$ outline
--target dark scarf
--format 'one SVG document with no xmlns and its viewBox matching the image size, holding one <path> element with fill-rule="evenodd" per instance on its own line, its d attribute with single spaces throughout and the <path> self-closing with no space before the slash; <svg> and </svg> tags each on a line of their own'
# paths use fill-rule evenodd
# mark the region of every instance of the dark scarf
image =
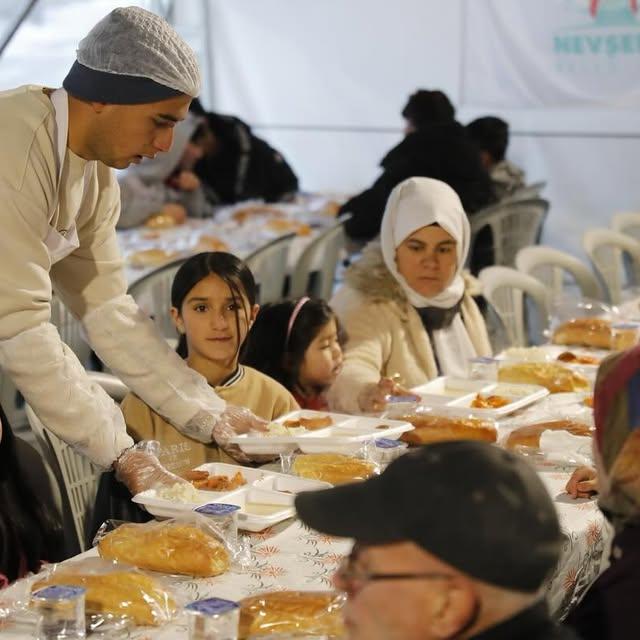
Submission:
<svg viewBox="0 0 640 640">
<path fill-rule="evenodd" d="M 425 329 L 430 336 L 433 331 L 449 327 L 460 310 L 464 296 L 462 296 L 458 302 L 453 306 L 449 308 L 425 307 L 422 308 L 414 307 L 420 318 Z"/>
</svg>

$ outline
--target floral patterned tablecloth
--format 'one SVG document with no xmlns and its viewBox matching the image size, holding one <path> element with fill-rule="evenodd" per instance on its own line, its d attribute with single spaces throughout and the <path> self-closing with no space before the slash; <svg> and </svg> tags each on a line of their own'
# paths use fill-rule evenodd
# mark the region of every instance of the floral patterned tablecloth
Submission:
<svg viewBox="0 0 640 640">
<path fill-rule="evenodd" d="M 297 520 L 290 520 L 262 532 L 249 534 L 254 559 L 249 569 L 242 571 L 233 570 L 219 577 L 207 579 L 170 579 L 177 594 L 186 602 L 214 596 L 235 600 L 264 591 L 288 589 L 311 590 L 326 590 L 331 588 L 331 578 L 342 558 L 350 550 L 350 541 L 319 534 L 308 529 Z M 570 472 L 554 470 L 539 472 L 556 505 L 565 539 L 561 560 L 557 569 L 547 585 L 547 596 L 555 616 L 562 617 L 600 572 L 603 560 L 607 555 L 611 532 L 595 500 L 572 500 L 563 493 Z M 137 628 L 127 635 L 120 631 L 115 637 L 175 639 L 188 637 L 185 616 L 180 616 L 174 623 L 162 629 Z M 0 594 L 0 599 L 8 600 L 24 586 L 25 580 Z M 27 634 L 5 630 L 2 635 L 8 639 L 32 637 Z M 89 551 L 86 555 L 94 555 L 95 551 Z"/>
</svg>

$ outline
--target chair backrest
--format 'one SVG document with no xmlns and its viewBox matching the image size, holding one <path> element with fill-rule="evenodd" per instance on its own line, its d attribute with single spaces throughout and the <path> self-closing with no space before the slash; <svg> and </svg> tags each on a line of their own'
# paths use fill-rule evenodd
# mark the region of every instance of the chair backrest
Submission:
<svg viewBox="0 0 640 640">
<path fill-rule="evenodd" d="M 555 297 L 563 293 L 568 283 L 566 276 L 570 275 L 579 288 L 582 296 L 596 300 L 603 300 L 604 294 L 596 278 L 587 266 L 577 258 L 567 253 L 545 246 L 534 246 L 521 249 L 516 256 L 516 266 L 518 270 L 534 277 L 541 281 L 547 288 L 550 294 Z"/>
<path fill-rule="evenodd" d="M 536 244 L 549 208 L 548 201 L 538 198 L 527 200 L 512 200 L 504 201 L 476 213 L 470 217 L 471 232 L 471 244 L 470 259 L 473 264 L 473 254 L 478 249 L 475 245 L 475 241 L 482 229 L 489 227 L 492 235 L 493 249 L 493 265 L 514 266 L 517 252 L 524 247 Z"/>
<path fill-rule="evenodd" d="M 546 288 L 543 284 L 533 277 L 508 267 L 495 266 L 485 268 L 480 272 L 479 277 L 483 287 L 483 295 L 494 308 L 504 325 L 512 346 L 528 346 L 527 323 L 525 319 L 525 294 L 537 305 L 538 319 L 545 327 L 548 323 L 549 307 L 549 300 Z"/>
<path fill-rule="evenodd" d="M 336 269 L 340 257 L 340 253 L 346 242 L 346 235 L 344 229 L 345 223 L 351 218 L 351 214 L 345 214 L 334 224 L 309 243 L 300 256 L 292 272 L 289 297 L 296 298 L 306 295 L 329 300 L 332 293 Z"/>
<path fill-rule="evenodd" d="M 297 234 L 291 233 L 280 237 L 260 248 L 245 258 L 245 262 L 251 270 L 259 290 L 258 295 L 258 301 L 262 304 L 270 302 L 276 302 L 282 299 L 288 270 L 288 259 L 290 247 Z"/>
<path fill-rule="evenodd" d="M 187 258 L 181 258 L 162 266 L 141 278 L 130 286 L 128 292 L 135 300 L 142 310 L 150 316 L 164 337 L 174 339 L 178 336 L 170 316 L 171 298 L 171 286 L 176 273 Z"/>
<path fill-rule="evenodd" d="M 527 185 L 526 185 L 518 189 L 509 196 L 503 200 L 526 200 L 539 198 L 542 191 L 545 187 L 547 183 L 545 181 L 541 181 Z"/>
<path fill-rule="evenodd" d="M 583 235 L 583 247 L 596 272 L 601 279 L 608 293 L 609 301 L 613 304 L 620 304 L 622 296 L 622 290 L 625 285 L 634 285 L 640 282 L 640 242 L 618 232 L 603 228 L 587 230 Z M 625 273 L 624 255 L 628 256 L 630 272 Z"/>
<path fill-rule="evenodd" d="M 640 241 L 640 212 L 622 212 L 614 215 L 611 222 L 611 226 L 614 231 L 630 236 L 634 239 Z"/>
<path fill-rule="evenodd" d="M 86 366 L 88 362 L 91 352 L 91 348 L 84 337 L 81 322 L 75 318 L 59 297 L 53 294 L 50 305 L 51 309 L 51 322 L 57 329 L 63 342 L 74 352 L 82 364 Z"/>
<path fill-rule="evenodd" d="M 58 483 L 62 504 L 63 525 L 66 539 L 73 542 L 68 546 L 75 551 L 77 541 L 77 550 L 86 551 L 85 530 L 89 522 L 96 495 L 98 483 L 102 471 L 47 429 L 27 403 L 25 409 L 28 420 L 44 458 L 49 465 Z M 103 373 L 89 372 L 90 377 L 103 387 L 116 400 L 122 399 L 127 392 L 127 387 L 118 379 Z"/>
</svg>

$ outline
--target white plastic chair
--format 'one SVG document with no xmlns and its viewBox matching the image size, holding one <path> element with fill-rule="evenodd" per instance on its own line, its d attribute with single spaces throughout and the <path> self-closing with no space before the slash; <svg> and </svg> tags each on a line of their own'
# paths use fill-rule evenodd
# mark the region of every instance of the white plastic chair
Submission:
<svg viewBox="0 0 640 640">
<path fill-rule="evenodd" d="M 98 483 L 102 470 L 94 465 L 86 458 L 78 453 L 46 428 L 30 406 L 26 404 L 25 409 L 28 420 L 44 458 L 50 467 L 57 481 L 61 498 L 64 530 L 67 541 L 77 537 L 77 548 L 81 551 L 86 551 L 85 532 L 95 500 Z M 89 372 L 90 377 L 98 383 L 104 385 L 106 392 L 118 402 L 127 394 L 127 387 L 120 381 L 109 375 L 98 372 Z M 69 546 L 75 551 L 76 546 L 74 541 Z"/>
<path fill-rule="evenodd" d="M 511 345 L 519 347 L 529 346 L 525 316 L 525 294 L 536 304 L 538 319 L 543 326 L 539 326 L 540 330 L 544 329 L 548 326 L 549 306 L 549 300 L 546 287 L 533 277 L 508 267 L 495 266 L 485 268 L 480 272 L 479 277 L 483 287 L 483 295 L 493 307 L 505 326 Z"/>
<path fill-rule="evenodd" d="M 526 185 L 517 190 L 508 197 L 503 199 L 503 202 L 507 200 L 511 201 L 516 200 L 527 200 L 540 198 L 540 195 L 547 183 L 545 181 L 542 181 Z"/>
<path fill-rule="evenodd" d="M 130 286 L 128 292 L 134 299 L 143 311 L 150 316 L 164 337 L 168 339 L 176 339 L 178 335 L 170 316 L 171 298 L 171 287 L 175 275 L 187 258 L 181 258 L 162 266 L 141 278 Z"/>
<path fill-rule="evenodd" d="M 476 247 L 476 241 L 482 229 L 488 226 L 492 233 L 493 265 L 514 266 L 516 254 L 524 247 L 537 244 L 549 207 L 548 201 L 539 198 L 527 200 L 512 200 L 504 201 L 470 216 L 471 234 L 470 264 L 474 264 L 480 252 L 487 251 L 488 247 Z"/>
<path fill-rule="evenodd" d="M 261 304 L 280 301 L 283 295 L 288 269 L 288 258 L 290 247 L 297 234 L 291 233 L 280 237 L 260 248 L 245 258 L 245 262 L 251 270 L 259 290 L 258 299 Z"/>
<path fill-rule="evenodd" d="M 615 214 L 612 218 L 611 226 L 614 231 L 630 236 L 634 239 L 640 241 L 640 212 L 624 212 Z"/>
<path fill-rule="evenodd" d="M 587 266 L 577 258 L 567 253 L 545 246 L 533 246 L 521 249 L 516 256 L 516 266 L 518 270 L 534 277 L 541 281 L 547 288 L 551 295 L 555 297 L 563 293 L 567 284 L 567 274 L 569 274 L 580 290 L 582 296 L 596 300 L 603 300 L 604 294 L 596 278 Z"/>
<path fill-rule="evenodd" d="M 623 288 L 640 283 L 640 243 L 624 234 L 604 228 L 588 229 L 583 235 L 583 247 L 596 272 L 604 284 L 608 294 L 609 300 L 613 305 L 621 302 Z M 628 272 L 625 268 L 624 256 L 628 256 Z"/>
<path fill-rule="evenodd" d="M 294 299 L 307 295 L 328 300 L 332 294 L 336 268 L 340 258 L 340 254 L 346 243 L 346 236 L 343 225 L 351 218 L 351 214 L 345 214 L 339 218 L 337 222 L 322 233 L 307 246 L 299 258 L 291 275 L 291 280 L 289 296 Z"/>
</svg>

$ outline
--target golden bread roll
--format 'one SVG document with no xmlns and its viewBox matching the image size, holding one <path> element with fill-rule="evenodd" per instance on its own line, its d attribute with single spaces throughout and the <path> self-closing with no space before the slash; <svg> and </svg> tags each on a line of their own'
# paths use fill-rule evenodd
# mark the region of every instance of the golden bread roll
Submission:
<svg viewBox="0 0 640 640">
<path fill-rule="evenodd" d="M 298 221 L 279 218 L 275 218 L 267 221 L 267 227 L 276 232 L 293 232 L 300 236 L 306 236 L 311 234 L 311 227 L 307 224 Z"/>
<path fill-rule="evenodd" d="M 171 252 L 161 249 L 154 248 L 137 251 L 129 255 L 128 262 L 132 267 L 141 268 L 161 265 L 177 257 L 179 253 L 175 252 Z"/>
<path fill-rule="evenodd" d="M 344 637 L 345 633 L 342 616 L 343 598 L 334 593 L 328 592 L 279 591 L 252 596 L 244 599 L 240 603 L 239 638 L 244 639 L 249 637 L 288 634 L 304 636 L 327 636 L 333 638 Z"/>
<path fill-rule="evenodd" d="M 303 454 L 297 456 L 292 466 L 292 470 L 296 475 L 305 478 L 325 481 L 335 485 L 366 479 L 375 474 L 376 468 L 374 463 L 341 454 L 325 453 L 327 454 Z"/>
<path fill-rule="evenodd" d="M 555 363 L 533 362 L 525 362 L 501 367 L 498 373 L 498 380 L 502 382 L 540 385 L 546 388 L 552 393 L 584 391 L 589 390 L 589 381 L 579 373 Z"/>
<path fill-rule="evenodd" d="M 232 219 L 240 223 L 244 223 L 248 218 L 257 215 L 267 215 L 281 217 L 285 215 L 281 209 L 268 205 L 254 205 L 248 206 L 236 210 L 232 215 Z"/>
<path fill-rule="evenodd" d="M 291 428 L 303 427 L 309 430 L 316 430 L 331 426 L 333 425 L 333 419 L 327 415 L 324 416 L 308 417 L 301 416 L 297 418 L 283 421 L 284 427 Z"/>
<path fill-rule="evenodd" d="M 161 213 L 152 216 L 148 218 L 145 222 L 145 227 L 153 229 L 165 229 L 174 227 L 178 224 L 176 220 L 173 216 Z"/>
<path fill-rule="evenodd" d="M 229 248 L 228 244 L 215 236 L 206 234 L 202 234 L 199 239 L 195 247 L 196 251 L 207 252 L 228 252 Z"/>
<path fill-rule="evenodd" d="M 116 571 L 104 574 L 85 574 L 72 571 L 61 570 L 32 585 L 32 593 L 47 586 L 58 585 L 80 586 L 86 588 L 85 603 L 86 612 L 92 614 L 127 615 L 138 625 L 158 625 L 166 623 L 176 612 L 176 604 L 169 594 L 159 586 L 154 579 L 141 573 L 126 571 Z"/>
<path fill-rule="evenodd" d="M 106 535 L 98 544 L 98 551 L 102 558 L 124 562 L 140 568 L 171 574 L 180 574 L 207 577 L 219 575 L 228 570 L 230 561 L 227 549 L 220 541 L 193 525 L 175 522 L 154 522 L 142 524 L 124 524 Z"/>
<path fill-rule="evenodd" d="M 403 433 L 401 439 L 409 444 L 420 445 L 444 441 L 467 440 L 481 440 L 494 443 L 497 439 L 497 431 L 493 424 L 486 420 L 470 418 L 459 418 L 429 415 L 413 414 L 404 416 L 398 419 L 414 424 L 414 430 Z"/>
<path fill-rule="evenodd" d="M 571 420 L 567 419 L 563 419 L 540 423 L 533 424 L 521 427 L 511 432 L 508 437 L 506 443 L 506 448 L 511 449 L 521 446 L 538 449 L 540 445 L 540 438 L 543 432 L 549 430 L 557 431 L 562 430 L 567 431 L 573 435 L 580 436 L 592 436 L 592 430 L 589 425 Z"/>
<path fill-rule="evenodd" d="M 581 345 L 605 349 L 610 349 L 612 336 L 611 323 L 607 320 L 601 318 L 591 317 L 584 317 L 571 320 L 560 325 L 555 331 L 552 340 L 554 344 L 569 345 Z"/>
</svg>

